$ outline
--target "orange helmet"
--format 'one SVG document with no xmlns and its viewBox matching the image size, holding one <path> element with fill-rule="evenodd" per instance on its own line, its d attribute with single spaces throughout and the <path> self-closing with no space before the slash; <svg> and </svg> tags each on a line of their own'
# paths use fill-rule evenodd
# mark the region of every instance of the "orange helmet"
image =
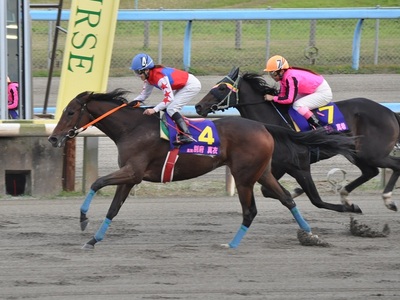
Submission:
<svg viewBox="0 0 400 300">
<path fill-rule="evenodd" d="M 289 65 L 285 58 L 279 55 L 274 55 L 276 56 L 272 56 L 267 62 L 266 67 L 264 70 L 264 71 L 269 72 L 278 71 L 284 69 L 288 69 L 289 67 Z"/>
</svg>

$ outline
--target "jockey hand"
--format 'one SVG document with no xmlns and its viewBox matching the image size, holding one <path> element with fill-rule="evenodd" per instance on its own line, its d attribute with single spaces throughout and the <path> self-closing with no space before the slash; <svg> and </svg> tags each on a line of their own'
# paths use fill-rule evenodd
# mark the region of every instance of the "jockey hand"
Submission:
<svg viewBox="0 0 400 300">
<path fill-rule="evenodd" d="M 152 108 L 149 108 L 147 109 L 142 113 L 145 115 L 151 115 L 157 112 Z"/>
<path fill-rule="evenodd" d="M 267 101 L 273 101 L 274 96 L 269 94 L 265 94 L 267 95 L 264 95 L 264 100 Z"/>
</svg>

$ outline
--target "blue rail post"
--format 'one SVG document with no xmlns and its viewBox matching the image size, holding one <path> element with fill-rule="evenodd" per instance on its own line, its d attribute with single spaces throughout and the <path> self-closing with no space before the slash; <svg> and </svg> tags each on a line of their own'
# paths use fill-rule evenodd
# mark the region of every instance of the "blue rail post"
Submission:
<svg viewBox="0 0 400 300">
<path fill-rule="evenodd" d="M 359 68 L 360 49 L 361 39 L 362 26 L 364 19 L 360 19 L 357 23 L 354 33 L 353 43 L 352 52 L 352 67 L 354 70 L 358 70 Z"/>
<path fill-rule="evenodd" d="M 190 67 L 191 57 L 191 50 L 192 30 L 192 20 L 191 20 L 189 21 L 188 21 L 186 26 L 184 39 L 183 56 L 183 60 L 184 70 L 189 71 Z"/>
</svg>

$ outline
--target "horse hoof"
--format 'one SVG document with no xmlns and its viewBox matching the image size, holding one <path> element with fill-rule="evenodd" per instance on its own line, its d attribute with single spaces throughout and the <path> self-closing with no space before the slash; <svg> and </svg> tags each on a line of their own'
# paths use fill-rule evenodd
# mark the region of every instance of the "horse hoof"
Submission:
<svg viewBox="0 0 400 300">
<path fill-rule="evenodd" d="M 83 245 L 81 249 L 86 250 L 93 250 L 94 249 L 94 245 L 92 245 L 87 243 Z"/>
<path fill-rule="evenodd" d="M 89 223 L 89 219 L 87 219 L 81 222 L 80 223 L 81 231 L 85 231 L 85 230 L 87 227 Z"/>
<path fill-rule="evenodd" d="M 358 205 L 354 204 L 352 204 L 351 207 L 351 212 L 355 213 L 362 214 L 362 211 Z"/>
<path fill-rule="evenodd" d="M 325 247 L 329 247 L 331 246 L 329 243 L 325 242 L 320 238 L 316 235 L 312 234 L 311 232 L 307 232 L 299 229 L 297 233 L 297 236 L 299 241 L 301 245 L 306 246 L 314 246 Z"/>
<path fill-rule="evenodd" d="M 398 210 L 396 203 L 392 202 L 388 205 L 387 204 L 387 208 L 393 211 L 397 212 Z"/>
</svg>

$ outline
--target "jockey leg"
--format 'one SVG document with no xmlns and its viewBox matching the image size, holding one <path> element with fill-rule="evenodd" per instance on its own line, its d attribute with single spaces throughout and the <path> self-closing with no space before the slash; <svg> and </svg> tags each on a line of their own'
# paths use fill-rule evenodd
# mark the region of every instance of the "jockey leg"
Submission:
<svg viewBox="0 0 400 300">
<path fill-rule="evenodd" d="M 179 112 L 175 112 L 171 117 L 177 125 L 180 131 L 177 137 L 176 144 L 187 144 L 193 142 L 194 140 L 188 128 L 186 123 L 183 118 Z"/>
<path fill-rule="evenodd" d="M 308 108 L 304 106 L 297 108 L 297 112 L 299 112 L 305 118 L 312 128 L 314 128 L 323 127 L 320 122 L 316 115 Z"/>
</svg>

